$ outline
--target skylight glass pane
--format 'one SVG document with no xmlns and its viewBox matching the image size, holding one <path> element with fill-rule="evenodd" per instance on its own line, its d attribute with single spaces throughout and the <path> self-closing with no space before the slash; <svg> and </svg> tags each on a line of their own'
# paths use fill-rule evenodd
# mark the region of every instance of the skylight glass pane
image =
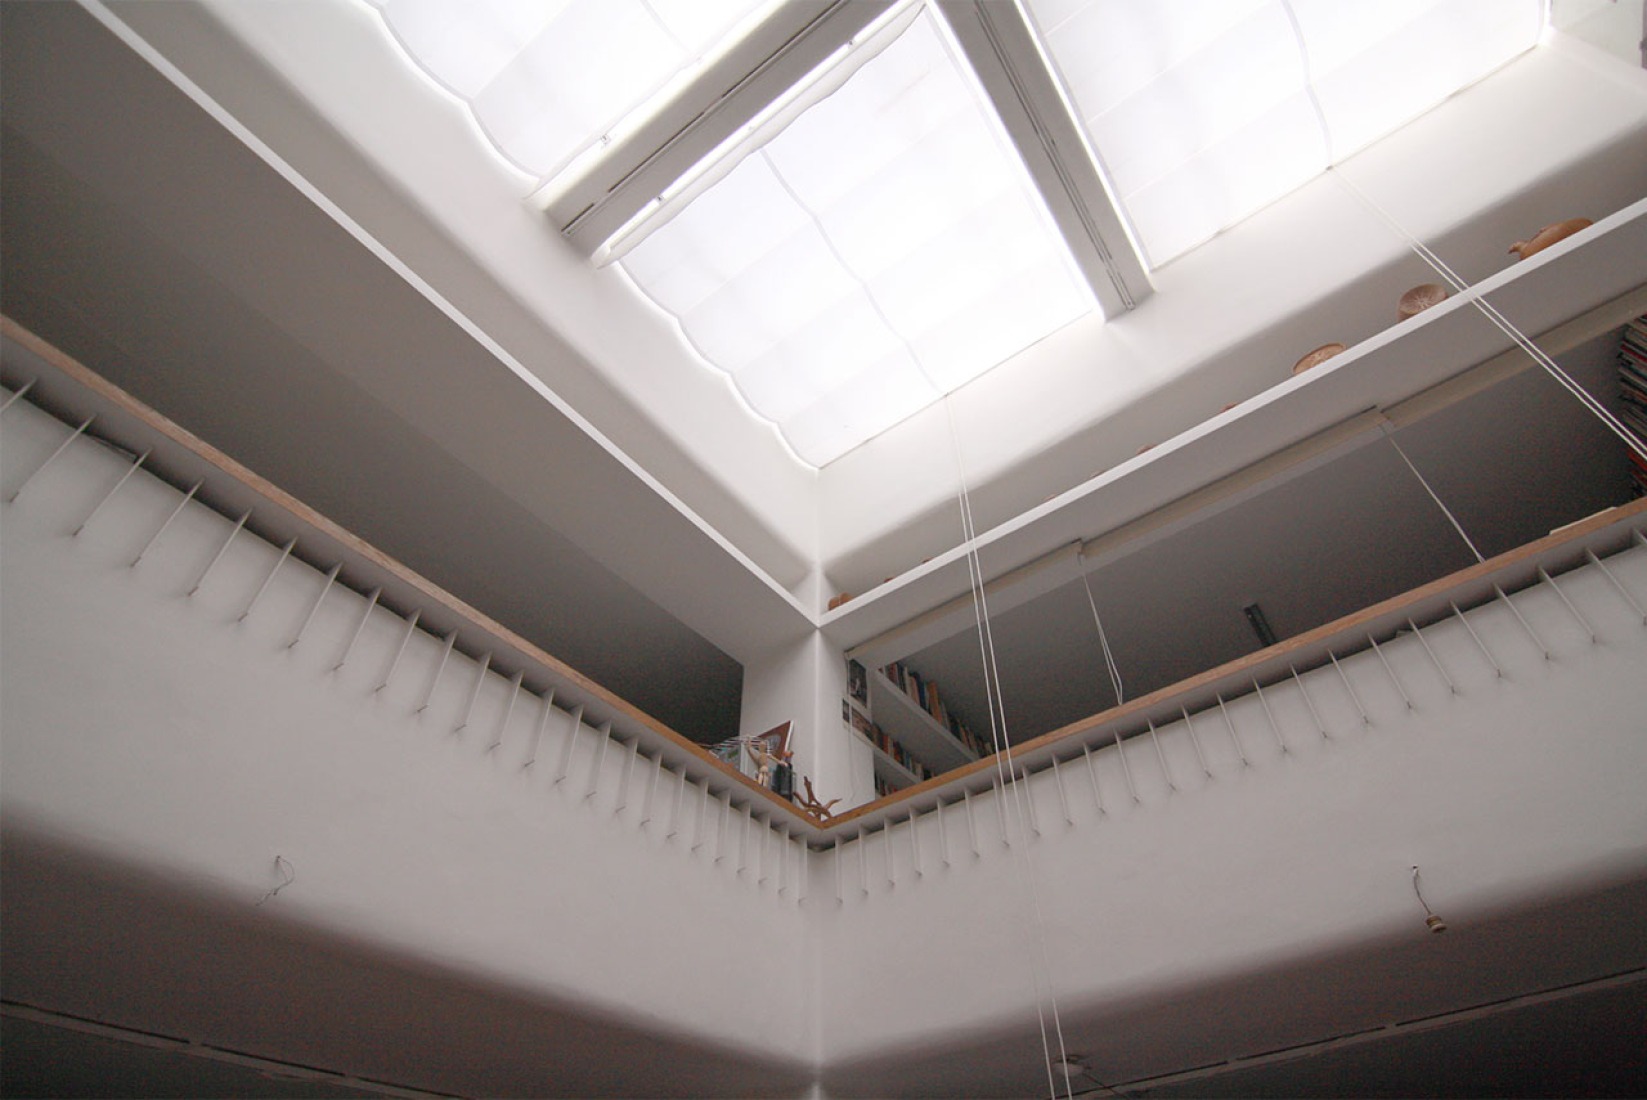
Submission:
<svg viewBox="0 0 1647 1100">
<path fill-rule="evenodd" d="M 539 180 L 550 179 L 580 153 L 594 145 L 632 112 L 708 54 L 737 23 L 765 4 L 768 0 L 370 0 L 406 51 L 430 76 L 467 103 L 483 132 L 504 157 Z"/>
<path fill-rule="evenodd" d="M 777 426 L 799 456 L 818 466 L 828 462 L 969 381 L 1092 307 L 1091 294 L 972 77 L 954 55 L 933 13 L 924 11 L 898 39 L 634 248 L 620 261 L 642 291 L 679 319 L 684 335 L 710 364 L 728 373 L 753 410 Z"/>
<path fill-rule="evenodd" d="M 1040 34 L 1152 267 L 1174 258 L 1405 123 L 1535 44 L 1540 28 L 1540 0 L 1285 0 L 1026 0 Z"/>
</svg>

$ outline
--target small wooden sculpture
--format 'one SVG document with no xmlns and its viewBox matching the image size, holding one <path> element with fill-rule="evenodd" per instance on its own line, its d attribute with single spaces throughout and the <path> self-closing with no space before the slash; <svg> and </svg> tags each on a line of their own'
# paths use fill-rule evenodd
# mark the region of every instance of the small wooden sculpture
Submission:
<svg viewBox="0 0 1647 1100">
<path fill-rule="evenodd" d="M 810 777 L 803 777 L 803 783 L 805 791 L 799 802 L 801 808 L 823 824 L 832 818 L 831 807 L 840 801 L 839 797 L 826 803 L 821 803 L 815 794 Z"/>
<path fill-rule="evenodd" d="M 1530 240 L 1515 242 L 1508 251 L 1515 253 L 1523 260 L 1552 245 L 1590 226 L 1592 221 L 1586 218 L 1574 218 L 1542 227 Z"/>
</svg>

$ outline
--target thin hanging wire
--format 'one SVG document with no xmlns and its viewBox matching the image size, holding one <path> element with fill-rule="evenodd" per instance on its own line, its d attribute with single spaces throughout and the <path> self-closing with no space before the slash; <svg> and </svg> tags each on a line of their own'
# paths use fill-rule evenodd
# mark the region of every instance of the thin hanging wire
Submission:
<svg viewBox="0 0 1647 1100">
<path fill-rule="evenodd" d="M 1647 461 L 1647 445 L 1633 431 L 1574 379 L 1482 295 L 1471 298 L 1471 304 L 1524 351 L 1558 383 L 1591 412 L 1636 455 Z M 1343 174 L 1334 169 L 1333 174 L 1345 189 L 1408 244 L 1410 248 L 1447 282 L 1456 293 L 1466 291 L 1469 287 L 1444 261 Z"/>
<path fill-rule="evenodd" d="M 1094 620 L 1107 670 L 1110 677 L 1115 696 L 1117 707 L 1124 703 L 1124 693 L 1121 678 L 1108 641 L 1095 601 L 1088 575 L 1083 565 L 1081 572 L 1082 581 Z"/>
<path fill-rule="evenodd" d="M 1305 72 L 1305 90 L 1326 144 L 1328 171 L 1345 189 L 1406 243 L 1415 253 L 1450 285 L 1455 293 L 1467 290 L 1469 286 L 1442 259 L 1340 171 L 1334 161 L 1331 131 L 1314 85 L 1307 43 L 1289 0 L 1283 0 L 1282 7 L 1288 19 Z M 1555 380 L 1596 416 L 1638 456 L 1647 461 L 1647 445 L 1621 420 L 1585 389 L 1482 295 L 1471 298 L 1471 304 L 1496 327 L 1518 345 Z"/>
<path fill-rule="evenodd" d="M 951 401 L 944 400 L 959 481 L 959 501 L 967 563 L 984 671 L 985 686 L 997 777 L 1003 797 L 1010 791 L 1022 834 L 1027 835 L 1028 810 L 1023 801 L 1027 797 L 1014 780 L 1016 773 L 1000 692 L 1000 680 L 976 540 L 976 532 L 964 462 Z M 1045 921 L 1027 843 L 1018 852 L 1032 905 L 1034 937 L 1039 975 L 1032 971 L 1032 989 L 1038 988 L 1043 977 L 1050 1008 L 1058 1053 L 1058 1064 L 1063 1070 L 1065 1096 L 1073 1100 L 1073 1085 L 1069 1072 L 1069 1060 L 1045 942 Z M 1036 992 L 1036 1007 L 1050 1096 L 1056 1100 L 1058 1095 L 1042 999 Z"/>
<path fill-rule="evenodd" d="M 1388 422 L 1380 422 L 1385 437 L 1461 538 L 1479 563 L 1486 560 L 1460 522 L 1401 447 L 1390 430 Z"/>
</svg>

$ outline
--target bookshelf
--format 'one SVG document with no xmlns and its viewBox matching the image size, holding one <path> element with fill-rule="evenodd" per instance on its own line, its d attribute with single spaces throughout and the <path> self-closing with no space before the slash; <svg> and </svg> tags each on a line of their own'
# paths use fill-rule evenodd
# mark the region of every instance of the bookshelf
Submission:
<svg viewBox="0 0 1647 1100">
<path fill-rule="evenodd" d="M 979 759 L 980 753 L 957 736 L 888 675 L 887 669 L 874 669 L 868 676 L 872 712 L 876 722 L 888 736 L 904 747 L 934 775 Z M 897 676 L 897 665 L 887 666 Z"/>
</svg>

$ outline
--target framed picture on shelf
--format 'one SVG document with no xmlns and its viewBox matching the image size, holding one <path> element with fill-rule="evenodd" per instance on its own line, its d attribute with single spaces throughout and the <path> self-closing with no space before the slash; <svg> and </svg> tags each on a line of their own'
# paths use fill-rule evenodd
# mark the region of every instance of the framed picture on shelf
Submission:
<svg viewBox="0 0 1647 1100">
<path fill-rule="evenodd" d="M 867 673 L 865 667 L 856 660 L 848 660 L 848 681 L 850 698 L 867 709 L 869 701 Z"/>
<path fill-rule="evenodd" d="M 789 753 L 789 741 L 792 722 L 786 721 L 750 739 L 763 751 L 774 758 L 781 760 Z"/>
</svg>

